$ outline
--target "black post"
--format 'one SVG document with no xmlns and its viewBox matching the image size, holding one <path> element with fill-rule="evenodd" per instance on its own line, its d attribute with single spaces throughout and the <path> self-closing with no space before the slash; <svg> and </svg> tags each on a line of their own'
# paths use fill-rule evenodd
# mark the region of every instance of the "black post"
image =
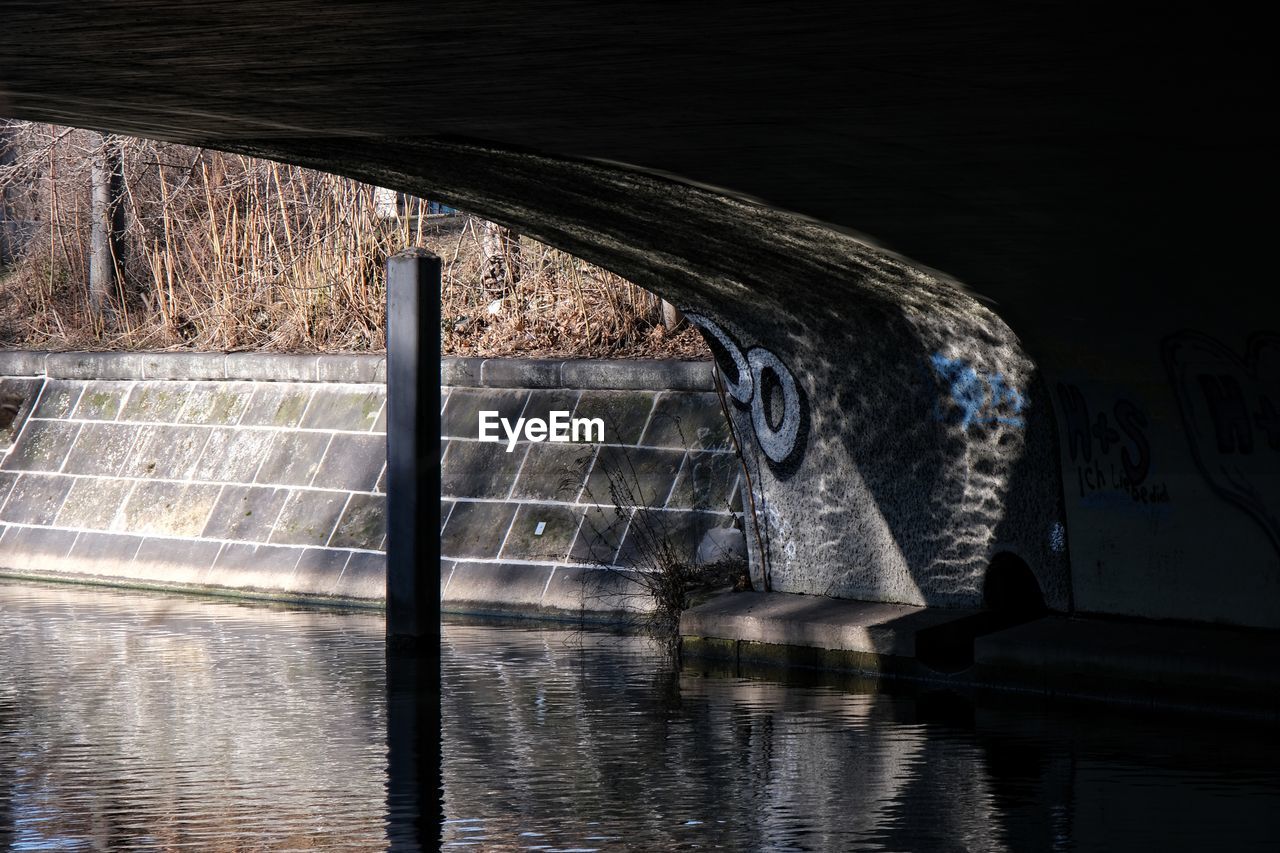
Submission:
<svg viewBox="0 0 1280 853">
<path fill-rule="evenodd" d="M 438 440 L 440 433 L 440 259 L 427 252 L 412 249 L 387 260 L 387 578 L 386 585 L 387 645 L 388 840 L 390 850 L 436 850 L 441 836 L 443 791 L 439 753 L 441 729 L 439 634 L 439 530 L 440 458 Z"/>
<path fill-rule="evenodd" d="M 439 441 L 440 429 L 440 259 L 424 250 L 411 250 L 389 258 L 387 269 L 387 637 L 392 644 L 412 643 L 419 638 L 439 636 L 439 528 L 431 523 L 438 513 L 440 489 Z"/>
</svg>

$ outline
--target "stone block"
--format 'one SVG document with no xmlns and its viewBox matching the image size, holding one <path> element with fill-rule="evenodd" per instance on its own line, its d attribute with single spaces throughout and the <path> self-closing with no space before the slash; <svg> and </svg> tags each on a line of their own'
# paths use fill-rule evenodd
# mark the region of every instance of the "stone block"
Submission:
<svg viewBox="0 0 1280 853">
<path fill-rule="evenodd" d="M 19 476 L 17 473 L 0 471 L 0 507 L 2 507 Z"/>
<path fill-rule="evenodd" d="M 642 434 L 654 405 L 655 398 L 652 392 L 640 391 L 608 391 L 591 390 L 582 392 L 574 414 L 575 418 L 599 418 L 604 423 L 604 443 L 636 445 Z"/>
<path fill-rule="evenodd" d="M 307 548 L 302 550 L 291 583 L 291 589 L 294 593 L 321 595 L 332 595 L 351 555 L 351 551 L 323 548 Z"/>
<path fill-rule="evenodd" d="M 81 424 L 71 422 L 30 420 L 20 435 L 16 444 L 4 459 L 2 466 L 5 470 L 54 472 L 60 470 L 80 430 Z"/>
<path fill-rule="evenodd" d="M 442 500 L 440 502 L 440 529 L 442 533 L 447 522 L 450 514 L 455 504 L 452 500 Z M 0 486 L 3 486 L 3 482 L 0 480 Z M 0 503 L 2 503 L 3 498 L 0 498 Z"/>
<path fill-rule="evenodd" d="M 72 477 L 62 475 L 25 473 L 18 477 L 0 511 L 0 521 L 17 524 L 50 525 L 56 517 L 74 481 Z"/>
<path fill-rule="evenodd" d="M 379 379 L 378 366 L 385 361 L 385 357 L 371 354 L 325 354 L 318 356 L 316 365 L 318 381 L 363 384 L 385 382 L 385 378 Z"/>
<path fill-rule="evenodd" d="M 695 564 L 700 545 L 710 530 L 731 525 L 731 517 L 707 512 L 650 510 L 638 510 L 633 516 L 616 560 L 616 565 L 649 571 L 663 568 L 671 559 L 686 564 Z"/>
<path fill-rule="evenodd" d="M 221 491 L 221 486 L 205 484 L 188 484 L 173 482 L 139 481 L 128 497 L 117 523 L 123 531 L 157 536 L 196 537 L 203 532 Z"/>
<path fill-rule="evenodd" d="M 310 485 L 333 434 L 322 432 L 276 432 L 263 462 L 256 475 L 255 482 L 262 484 L 283 485 Z"/>
<path fill-rule="evenodd" d="M 139 431 L 146 428 L 138 425 L 104 422 L 85 423 L 67 457 L 63 470 L 71 474 L 106 476 L 116 476 L 120 474 L 126 462 L 130 459 Z"/>
<path fill-rule="evenodd" d="M 442 435 L 451 438 L 457 437 L 475 439 L 479 436 L 479 411 L 497 411 L 499 418 L 506 418 L 513 424 L 521 414 L 528 400 L 529 392 L 521 390 L 496 390 L 472 388 L 455 388 L 451 392 L 442 417 Z M 502 435 L 501 426 L 498 431 Z"/>
<path fill-rule="evenodd" d="M 47 418 L 52 419 L 69 417 L 85 388 L 87 383 L 80 381 L 49 379 L 45 383 L 38 402 L 31 416 L 37 418 Z"/>
<path fill-rule="evenodd" d="M 127 380 L 144 378 L 144 354 L 119 352 L 67 352 L 63 353 L 50 353 L 45 360 L 46 373 L 51 378 L 99 380 L 97 379 L 116 379 Z"/>
<path fill-rule="evenodd" d="M 659 395 L 651 419 L 640 443 L 647 446 L 721 450 L 733 449 L 729 428 L 717 396 L 713 393 L 666 392 Z"/>
<path fill-rule="evenodd" d="M 192 389 L 191 383 L 182 382 L 135 383 L 119 415 L 117 420 L 159 423 L 175 423 Z"/>
<path fill-rule="evenodd" d="M 372 491 L 386 462 L 386 437 L 381 435 L 362 435 L 339 433 L 334 435 L 312 482 L 315 487 L 353 491 Z"/>
<path fill-rule="evenodd" d="M 239 426 L 268 426 L 290 428 L 299 426 L 315 388 L 298 384 L 260 384 L 255 386 L 253 395 L 239 422 Z"/>
<path fill-rule="evenodd" d="M 200 424 L 229 425 L 237 423 L 247 407 L 255 387 L 251 382 L 199 382 L 194 383 L 183 407 L 176 417 L 177 422 Z"/>
<path fill-rule="evenodd" d="M 92 477 L 76 478 L 64 501 L 54 523 L 65 527 L 110 530 L 117 515 L 121 510 L 135 485 L 135 481 Z"/>
<path fill-rule="evenodd" d="M 289 494 L 289 489 L 230 485 L 223 488 L 214 505 L 201 535 L 206 538 L 238 540 L 253 542 L 266 542 L 270 537 L 278 516 Z"/>
<path fill-rule="evenodd" d="M 684 451 L 642 447 L 606 446 L 600 448 L 579 502 L 630 507 L 661 507 L 665 505 L 684 457 Z"/>
<path fill-rule="evenodd" d="M 717 527 L 707 531 L 699 543 L 695 559 L 698 564 L 704 565 L 724 561 L 744 562 L 749 559 L 744 532 L 734 527 Z"/>
<path fill-rule="evenodd" d="M 321 546 L 327 543 L 344 508 L 348 495 L 342 492 L 311 490 L 293 490 L 286 500 L 269 539 L 274 544 L 314 545 Z"/>
<path fill-rule="evenodd" d="M 561 370 L 561 379 L 564 387 L 587 389 L 631 389 L 654 390 L 674 389 L 687 390 L 714 390 L 710 361 L 693 362 L 672 360 L 619 360 L 590 359 L 564 361 Z"/>
<path fill-rule="evenodd" d="M 480 384 L 486 387 L 498 388 L 502 387 L 515 388 L 561 388 L 560 360 L 536 359 L 511 359 L 499 358 L 483 360 L 480 371 Z"/>
<path fill-rule="evenodd" d="M 198 462 L 211 430 L 197 426 L 173 426 L 148 424 L 139 428 L 134 444 L 121 470 L 122 476 L 180 480 L 190 478 Z"/>
<path fill-rule="evenodd" d="M 741 474 L 741 463 L 734 454 L 706 451 L 690 451 L 686 457 L 666 506 L 673 508 L 698 509 L 727 513 L 730 509 Z"/>
<path fill-rule="evenodd" d="M 136 579 L 160 583 L 187 584 L 199 583 L 214 563 L 221 549 L 220 543 L 203 540 L 174 538 L 148 537 L 141 544 L 131 564 L 130 576 Z"/>
<path fill-rule="evenodd" d="M 244 352 L 228 353 L 225 357 L 225 376 L 229 379 L 275 382 L 314 382 L 317 378 L 317 355 Z"/>
<path fill-rule="evenodd" d="M 385 389 L 381 386 L 336 386 L 317 388 L 303 417 L 301 427 L 308 429 L 316 429 L 370 432 L 375 425 L 385 400 Z"/>
<path fill-rule="evenodd" d="M 111 421 L 116 419 L 133 387 L 133 383 L 129 381 L 96 381 L 87 383 L 70 417 L 87 420 Z"/>
<path fill-rule="evenodd" d="M 203 585 L 240 589 L 251 589 L 269 591 L 293 591 L 290 582 L 303 549 L 248 543 L 225 543 L 212 566 L 200 581 Z"/>
<path fill-rule="evenodd" d="M 0 568 L 23 572 L 62 572 L 67 570 L 65 559 L 70 552 L 77 535 L 74 531 L 41 527 L 20 527 L 8 526 L 0 540 Z"/>
<path fill-rule="evenodd" d="M 443 556 L 458 558 L 496 558 L 515 514 L 515 506 L 507 503 L 459 501 L 455 505 L 441 536 L 441 552 Z"/>
<path fill-rule="evenodd" d="M 916 636 L 919 631 L 970 617 L 975 611 L 846 600 L 822 596 L 779 593 L 738 592 L 724 594 L 684 612 L 680 620 L 680 635 L 745 641 L 783 646 L 795 646 L 874 653 L 880 655 L 914 657 L 916 652 Z"/>
<path fill-rule="evenodd" d="M 5 377 L 0 379 L 0 421 L 0 454 L 12 446 L 36 403 L 43 383 L 42 379 Z"/>
<path fill-rule="evenodd" d="M 529 446 L 527 455 L 520 470 L 512 497 L 518 499 L 569 502 L 576 502 L 595 454 L 595 448 L 591 446 L 538 443 Z"/>
<path fill-rule="evenodd" d="M 481 367 L 485 359 L 481 358 L 447 357 L 441 359 L 441 384 L 449 386 L 479 386 L 481 377 Z"/>
<path fill-rule="evenodd" d="M 507 453 L 505 444 L 470 441 L 452 441 L 442 464 L 442 492 L 443 496 L 469 498 L 506 498 L 511 490 L 529 445 L 518 445 L 513 452 Z"/>
<path fill-rule="evenodd" d="M 536 608 L 541 606 L 542 597 L 552 570 L 552 566 L 470 562 L 460 561 L 455 564 L 450 581 L 442 597 L 442 605 L 459 604 L 480 605 L 488 609 L 522 608 Z"/>
<path fill-rule="evenodd" d="M 45 361 L 48 354 L 42 351 L 9 350 L 0 352 L 0 376 L 23 377 L 42 377 L 45 373 Z"/>
<path fill-rule="evenodd" d="M 442 559 L 440 562 L 440 590 L 442 600 L 447 589 L 456 561 Z"/>
<path fill-rule="evenodd" d="M 538 389 L 530 392 L 529 398 L 522 415 L 526 419 L 537 418 L 548 420 L 552 411 L 566 412 L 571 416 L 575 410 L 581 393 L 575 390 L 559 389 Z"/>
<path fill-rule="evenodd" d="M 570 562 L 600 566 L 609 566 L 613 564 L 630 519 L 630 511 L 611 507 L 585 507 L 582 521 L 570 553 Z"/>
<path fill-rule="evenodd" d="M 562 566 L 556 568 L 546 588 L 541 603 L 542 609 L 580 613 L 640 613 L 652 610 L 652 598 L 643 584 L 639 582 L 636 573 L 609 569 Z"/>
<path fill-rule="evenodd" d="M 377 483 L 374 490 L 379 493 L 385 494 L 387 489 L 386 480 L 387 482 L 387 466 L 384 464 Z"/>
<path fill-rule="evenodd" d="M 77 538 L 74 546 L 65 561 L 68 571 L 116 579 L 126 579 L 132 577 L 133 563 L 144 539 L 140 536 L 99 532 L 82 532 Z"/>
<path fill-rule="evenodd" d="M 332 593 L 336 597 L 375 601 L 385 599 L 386 589 L 386 556 L 380 553 L 352 552 L 348 561 Z"/>
<path fill-rule="evenodd" d="M 353 494 L 349 499 L 332 537 L 328 543 L 330 547 L 356 548 L 370 550 L 378 550 L 382 545 L 386 532 L 386 496 Z"/>
<path fill-rule="evenodd" d="M 192 472 L 192 479 L 224 482 L 251 483 L 268 454 L 275 432 L 270 430 L 236 427 L 212 429 L 198 461 Z"/>
<path fill-rule="evenodd" d="M 551 563 L 562 562 L 566 557 L 576 537 L 582 518 L 582 511 L 561 505 L 549 504 L 524 504 L 519 506 L 500 554 L 500 559 L 540 561 Z"/>
<path fill-rule="evenodd" d="M 142 353 L 137 355 L 142 367 L 142 378 L 149 380 L 221 380 L 225 378 L 225 356 L 221 353 L 206 353 L 184 352 L 182 353 Z"/>
</svg>

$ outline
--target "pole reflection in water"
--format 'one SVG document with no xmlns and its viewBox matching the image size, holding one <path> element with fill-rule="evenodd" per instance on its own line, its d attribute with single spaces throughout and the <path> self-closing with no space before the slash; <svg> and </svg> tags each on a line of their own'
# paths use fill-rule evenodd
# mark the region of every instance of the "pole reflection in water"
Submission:
<svg viewBox="0 0 1280 853">
<path fill-rule="evenodd" d="M 1280 831 L 1280 750 L 1272 727 L 1135 712 L 1089 714 L 1059 706 L 973 704 L 958 696 L 854 680 L 761 680 L 674 670 L 662 650 L 639 638 L 592 632 L 447 623 L 442 626 L 442 729 L 426 731 L 435 694 L 412 658 L 386 660 L 383 619 L 375 614 L 318 612 L 147 594 L 0 582 L 0 848 L 114 850 L 434 849 L 436 825 L 429 819 L 440 790 L 431 748 L 442 735 L 446 850 L 835 850 L 1272 849 Z"/>
</svg>

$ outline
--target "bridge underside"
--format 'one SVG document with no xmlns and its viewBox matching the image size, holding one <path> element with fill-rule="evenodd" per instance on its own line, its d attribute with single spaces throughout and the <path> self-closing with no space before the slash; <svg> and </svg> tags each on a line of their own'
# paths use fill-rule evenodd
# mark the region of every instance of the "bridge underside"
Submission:
<svg viewBox="0 0 1280 853">
<path fill-rule="evenodd" d="M 991 558 L 1012 552 L 1032 568 L 1049 604 L 1058 608 L 1280 627 L 1280 340 L 1268 310 L 1275 135 L 1264 124 L 1272 77 L 1264 27 L 1224 11 L 1127 22 L 1071 4 L 930 8 L 880 2 L 801 8 L 775 4 L 624 5 L 457 3 L 447 7 L 356 3 L 20 3 L 7 3 L 0 38 L 0 114 L 204 145 L 310 165 L 427 196 L 482 214 L 610 268 L 690 311 L 722 363 L 756 496 L 756 528 L 749 532 L 757 583 L 779 590 L 956 606 L 977 604 Z"/>
</svg>

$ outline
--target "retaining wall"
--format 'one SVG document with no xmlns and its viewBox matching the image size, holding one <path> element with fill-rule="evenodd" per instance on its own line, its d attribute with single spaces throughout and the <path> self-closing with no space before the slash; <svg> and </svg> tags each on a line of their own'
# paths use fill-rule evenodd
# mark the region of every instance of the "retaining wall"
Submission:
<svg viewBox="0 0 1280 853">
<path fill-rule="evenodd" d="M 0 354 L 0 567 L 10 574 L 350 600 L 375 605 L 383 600 L 385 569 L 385 363 L 380 356 L 336 355 L 41 353 L 8 352 Z M 661 532 L 687 557 L 736 545 L 732 504 L 739 474 L 706 364 L 670 362 L 563 362 L 448 359 L 442 366 L 442 596 L 448 610 L 617 611 L 639 603 L 629 573 L 650 563 L 644 535 Z M 493 409 L 513 418 L 562 409 L 607 422 L 605 442 L 575 445 L 519 443 L 514 452 L 476 440 L 478 410 Z M 615 506 L 609 486 L 629 491 L 643 508 Z"/>
</svg>

